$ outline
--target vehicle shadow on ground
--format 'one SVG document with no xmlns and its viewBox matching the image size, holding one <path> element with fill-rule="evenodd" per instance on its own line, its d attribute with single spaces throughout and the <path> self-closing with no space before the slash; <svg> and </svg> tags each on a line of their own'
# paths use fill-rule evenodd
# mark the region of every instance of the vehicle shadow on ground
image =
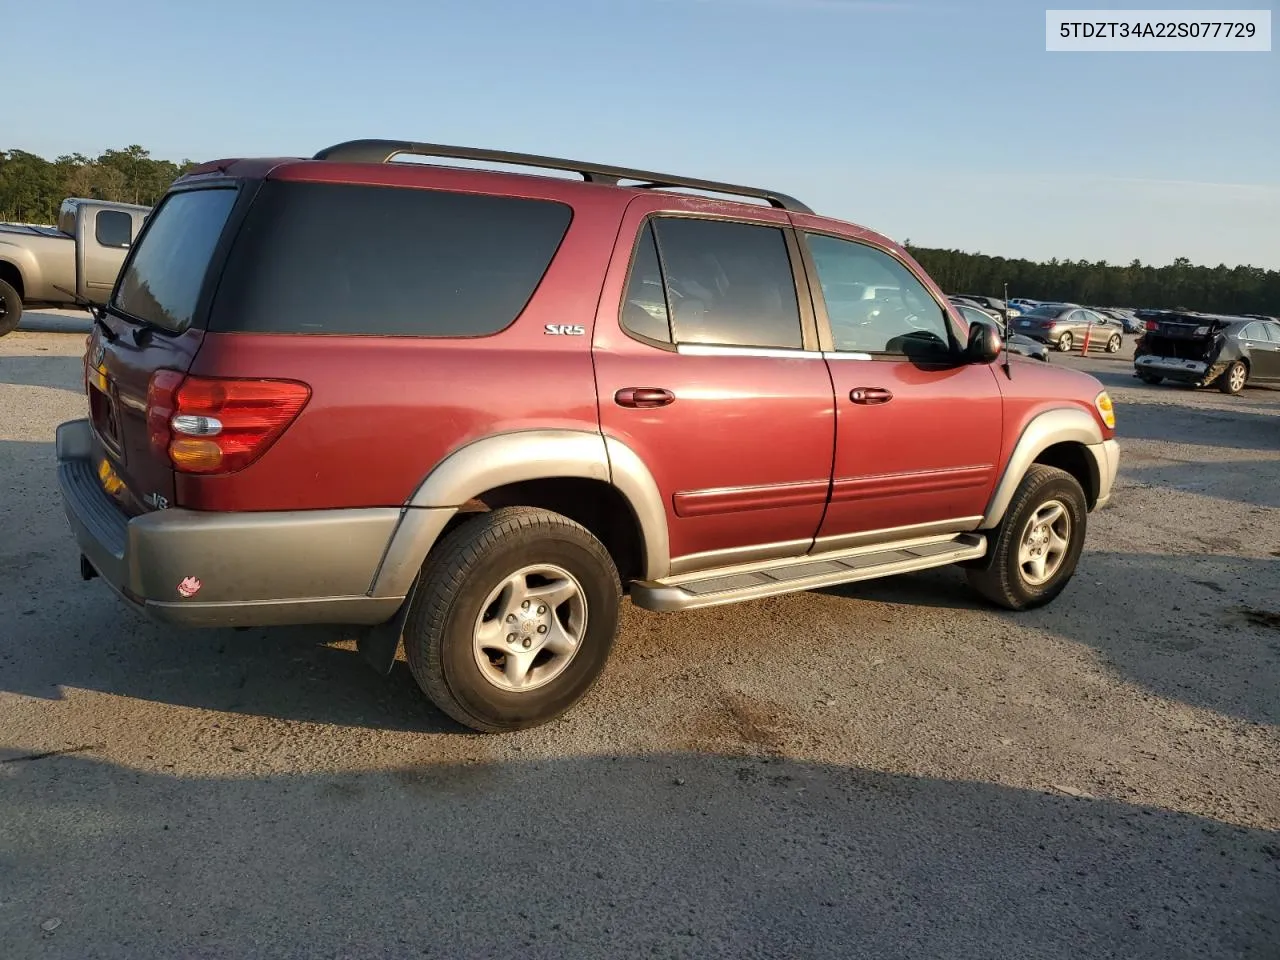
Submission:
<svg viewBox="0 0 1280 960">
<path fill-rule="evenodd" d="M 17 328 L 18 332 L 35 333 L 50 333 L 87 334 L 92 330 L 93 321 L 87 312 L 82 315 L 66 316 L 36 311 L 24 312 Z"/>
<path fill-rule="evenodd" d="M 1256 404 L 1242 402 L 1238 408 L 1227 410 L 1223 408 L 1186 405 L 1164 405 L 1128 404 L 1119 410 L 1118 439 L 1122 442 L 1132 439 L 1204 446 L 1235 450 L 1280 451 L 1280 407 L 1261 408 Z"/>
<path fill-rule="evenodd" d="M 463 733 L 464 729 L 433 708 L 414 681 L 402 658 L 387 677 L 375 672 L 353 646 L 351 632 L 338 627 L 300 627 L 235 630 L 187 630 L 151 622 L 115 596 L 99 581 L 81 582 L 70 555 L 61 566 L 62 583 L 44 596 L 61 595 L 51 603 L 33 597 L 21 608 L 12 627 L 10 658 L 0 688 L 32 697 L 61 700 L 64 688 L 91 690 L 148 701 L 230 713 L 379 730 L 424 733 Z M 0 596 L 23 589 L 22 576 L 7 577 Z"/>
<path fill-rule="evenodd" d="M 80 356 L 38 355 L 0 356 L 0 383 L 17 386 L 40 387 L 70 390 L 83 395 L 83 364 Z"/>
<path fill-rule="evenodd" d="M 1278 560 L 1213 555 L 1183 556 L 1086 551 L 1069 588 L 1048 607 L 1016 613 L 994 609 L 969 587 L 959 569 L 943 568 L 910 575 L 827 588 L 821 592 L 854 600 L 913 606 L 929 606 L 1005 618 L 1023 628 L 1045 631 L 1095 649 L 1103 662 L 1127 681 L 1137 683 L 1157 695 L 1256 723 L 1280 725 L 1280 599 L 1276 590 Z M 1115 625 L 1105 633 L 1095 628 L 1101 622 Z"/>
<path fill-rule="evenodd" d="M 1225 501 L 1267 508 L 1280 508 L 1280 457 L 1267 460 L 1229 460 L 1199 461 L 1191 463 L 1172 462 L 1164 464 L 1132 465 L 1125 469 L 1125 482 L 1148 487 L 1158 487 Z M 1207 511 L 1201 528 L 1211 532 L 1215 525 L 1215 518 Z"/>
<path fill-rule="evenodd" d="M 0 465 L 12 486 L 4 534 L 0 536 L 0 689 L 35 697 L 59 699 L 64 686 L 216 710 L 353 726 L 421 732 L 456 732 L 462 729 L 432 708 L 413 681 L 403 660 L 398 662 L 389 678 L 375 673 L 355 650 L 351 631 L 333 627 L 302 627 L 246 630 L 186 630 L 152 622 L 116 596 L 101 580 L 81 581 L 77 548 L 68 528 L 54 481 L 54 455 L 52 443 L 0 441 Z"/>
<path fill-rule="evenodd" d="M 31 761 L 0 753 L 6 803 L 6 869 L 0 876 L 0 935 L 9 958 L 128 958 L 179 953 L 193 957 L 674 957 L 1063 958 L 1270 957 L 1280 933 L 1280 835 L 1152 808 L 1001 787 L 773 759 L 692 753 L 586 758 L 512 764 L 442 764 L 336 774 L 204 779 L 156 775 L 70 754 Z M 62 921 L 51 934 L 39 926 L 51 916 Z"/>
</svg>

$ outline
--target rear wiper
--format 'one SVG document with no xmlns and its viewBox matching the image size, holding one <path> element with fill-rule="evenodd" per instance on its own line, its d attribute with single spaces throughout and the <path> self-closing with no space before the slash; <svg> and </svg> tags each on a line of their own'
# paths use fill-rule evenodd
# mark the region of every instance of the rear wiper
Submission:
<svg viewBox="0 0 1280 960">
<path fill-rule="evenodd" d="M 160 329 L 157 325 L 143 319 L 130 317 L 135 324 L 132 334 L 135 345 L 142 346 L 155 330 Z"/>
<path fill-rule="evenodd" d="M 72 291 L 55 284 L 51 286 L 70 297 L 74 303 L 90 312 L 94 322 L 102 331 L 105 338 L 110 342 L 114 342 L 118 335 L 105 322 L 105 309 Z"/>
</svg>

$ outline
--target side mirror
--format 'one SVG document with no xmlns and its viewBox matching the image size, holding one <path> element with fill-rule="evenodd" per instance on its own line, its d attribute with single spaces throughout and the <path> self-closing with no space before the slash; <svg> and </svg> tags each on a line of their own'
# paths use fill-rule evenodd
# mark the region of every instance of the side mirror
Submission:
<svg viewBox="0 0 1280 960">
<path fill-rule="evenodd" d="M 1005 346 L 998 332 L 992 327 L 982 323 L 974 323 L 970 326 L 966 354 L 966 358 L 969 362 L 989 364 L 995 361 L 1000 355 Z"/>
</svg>

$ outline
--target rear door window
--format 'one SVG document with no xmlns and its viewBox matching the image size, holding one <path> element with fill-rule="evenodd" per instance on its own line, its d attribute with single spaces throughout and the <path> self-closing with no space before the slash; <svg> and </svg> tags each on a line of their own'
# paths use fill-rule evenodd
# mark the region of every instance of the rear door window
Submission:
<svg viewBox="0 0 1280 960">
<path fill-rule="evenodd" d="M 794 275 L 782 228 L 714 219 L 659 217 L 653 221 L 669 307 L 672 336 L 677 344 L 800 349 L 802 345 L 801 323 Z"/>
<path fill-rule="evenodd" d="M 209 327 L 218 331 L 433 337 L 472 337 L 492 335 L 510 325 L 524 309 L 545 274 L 569 226 L 572 210 L 562 202 L 395 187 L 269 181 L 262 186 L 231 249 Z"/>
<path fill-rule="evenodd" d="M 122 248 L 127 248 L 132 241 L 132 217 L 127 212 L 103 210 L 97 213 L 95 217 L 95 238 L 98 244 L 105 247 Z"/>
<path fill-rule="evenodd" d="M 173 332 L 181 332 L 191 324 L 212 256 L 237 196 L 236 189 L 198 189 L 169 194 L 152 217 L 140 243 L 124 268 L 111 308 L 125 315 Z"/>
</svg>

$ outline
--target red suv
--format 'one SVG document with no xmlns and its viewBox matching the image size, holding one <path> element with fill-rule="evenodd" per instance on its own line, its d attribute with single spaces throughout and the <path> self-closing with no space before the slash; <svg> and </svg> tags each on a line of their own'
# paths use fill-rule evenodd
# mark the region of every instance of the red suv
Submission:
<svg viewBox="0 0 1280 960">
<path fill-rule="evenodd" d="M 58 480 L 86 579 L 100 576 L 128 601 L 158 619 L 189 626 L 352 624 L 370 661 L 389 671 L 401 639 L 414 677 L 440 709 L 478 731 L 508 730 L 544 722 L 576 704 L 601 672 L 614 640 L 622 593 L 649 610 L 678 611 L 959 563 L 980 593 L 1011 610 L 1047 603 L 1068 584 L 1083 545 L 1088 512 L 1108 502 L 1118 462 L 1111 400 L 1092 376 L 1007 356 L 991 327 L 967 325 L 905 249 L 870 230 L 816 215 L 796 200 L 773 191 L 522 154 L 400 142 L 354 140 L 307 159 L 237 159 L 206 163 L 175 183 L 148 221 L 88 339 L 84 369 L 89 416 L 58 427 Z M 407 154 L 556 168 L 582 180 L 391 161 Z"/>
</svg>

